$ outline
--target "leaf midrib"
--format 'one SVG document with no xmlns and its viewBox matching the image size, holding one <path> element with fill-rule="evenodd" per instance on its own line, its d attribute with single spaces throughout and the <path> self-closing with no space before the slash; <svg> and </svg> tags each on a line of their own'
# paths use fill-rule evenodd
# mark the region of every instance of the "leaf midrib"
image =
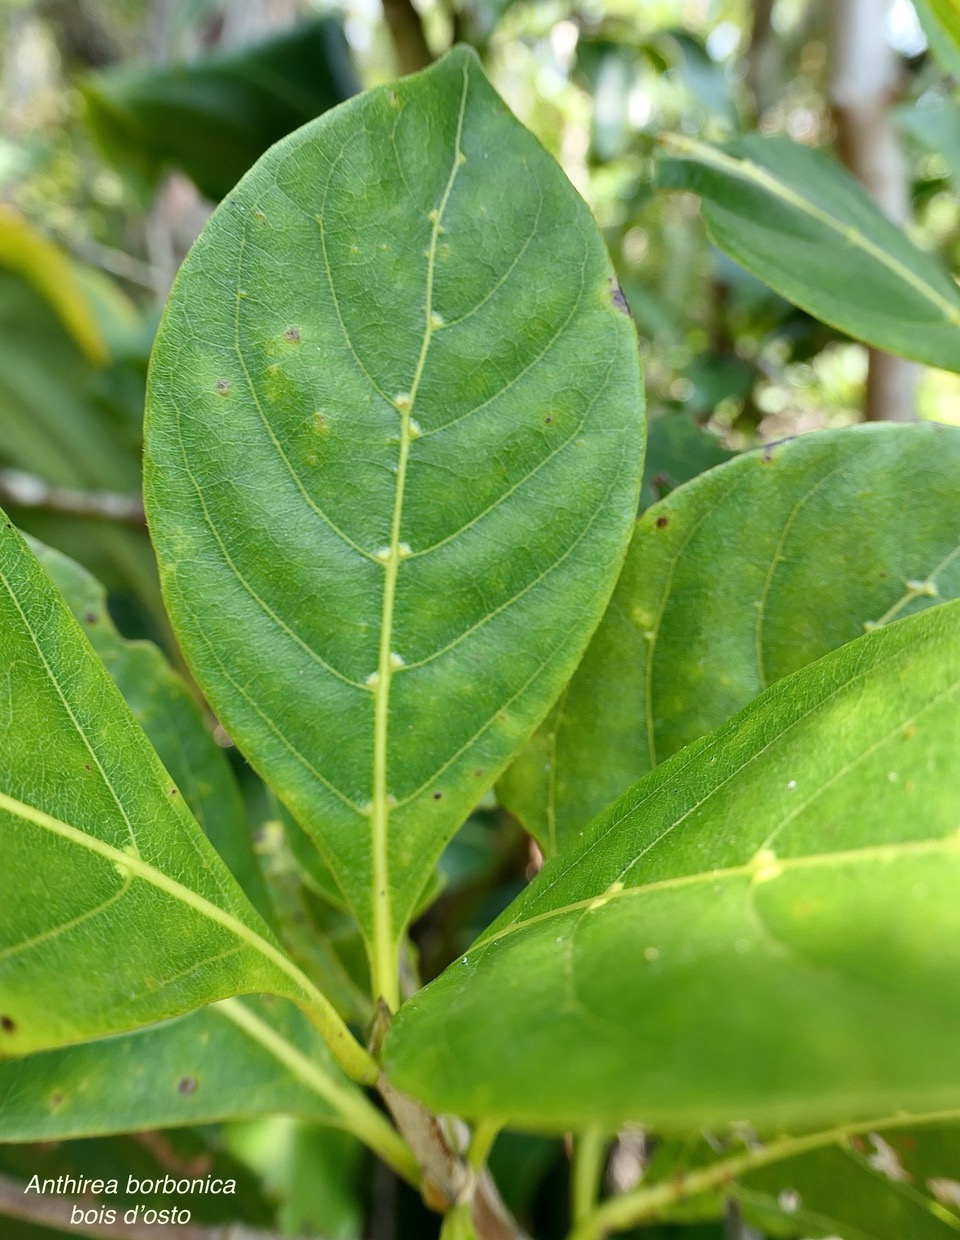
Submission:
<svg viewBox="0 0 960 1240">
<path fill-rule="evenodd" d="M 196 912 L 226 929 L 272 963 L 294 983 L 303 996 L 322 1003 L 326 1002 L 306 976 L 274 946 L 234 915 L 166 874 L 137 855 L 130 854 L 102 840 L 35 807 L 0 792 L 0 809 L 39 828 L 50 832 L 111 862 L 121 874 L 135 876 L 191 908 Z"/>
<path fill-rule="evenodd" d="M 817 868 L 833 864 L 846 865 L 863 862 L 892 861 L 904 856 L 943 852 L 960 852 L 960 834 L 954 834 L 931 841 L 911 841 L 790 857 L 766 859 L 758 854 L 745 864 L 616 889 L 608 889 L 598 895 L 561 906 L 508 926 L 478 943 L 478 948 L 484 949 L 493 943 L 536 924 L 573 912 L 598 909 L 613 901 L 706 883 L 713 883 L 747 878 L 753 883 L 772 881 L 789 871 Z"/>
<path fill-rule="evenodd" d="M 661 143 L 672 154 L 688 156 L 740 179 L 753 183 L 796 210 L 824 225 L 851 245 L 860 249 L 902 280 L 938 309 L 953 326 L 960 326 L 960 307 L 950 303 L 941 293 L 908 267 L 872 241 L 857 228 L 847 225 L 800 195 L 755 162 L 746 158 L 735 158 L 707 145 L 677 134 L 662 135 Z"/>
<path fill-rule="evenodd" d="M 463 63 L 463 81 L 455 135 L 453 162 L 439 205 L 432 211 L 431 238 L 427 256 L 423 337 L 409 391 L 396 397 L 392 403 L 401 415 L 398 462 L 389 542 L 385 566 L 377 671 L 373 685 L 374 721 L 371 821 L 372 843 L 371 851 L 373 914 L 372 968 L 374 989 L 393 1010 L 399 1005 L 396 948 L 392 923 L 388 848 L 390 809 L 388 782 L 389 701 L 394 661 L 392 648 L 395 595 L 401 552 L 401 529 L 412 426 L 412 414 L 435 327 L 433 319 L 433 286 L 437 249 L 443 219 L 463 157 L 461 141 L 469 82 L 468 64 Z"/>
<path fill-rule="evenodd" d="M 619 886 L 617 879 L 604 891 L 579 901 L 568 903 L 510 924 L 479 941 L 477 947 L 481 949 L 526 927 L 577 911 L 599 908 L 611 900 L 699 884 L 748 877 L 755 881 L 769 881 L 788 871 L 831 864 L 849 864 L 927 852 L 960 851 L 960 829 L 943 838 L 923 841 L 907 841 L 780 858 L 769 852 L 769 846 L 787 823 L 812 804 L 831 785 L 848 774 L 851 769 L 880 748 L 922 714 L 956 694 L 960 687 L 958 680 L 936 695 L 909 719 L 903 719 L 818 788 L 808 799 L 780 821 L 747 862 L 738 865 L 631 886 Z M 621 877 L 629 872 L 646 853 L 659 844 L 722 787 L 726 785 L 791 730 L 854 681 L 848 681 L 815 706 L 802 714 L 760 750 L 753 754 L 659 834 L 656 838 L 621 870 Z M 698 750 L 682 766 L 690 765 L 702 751 Z M 862 679 L 869 671 L 863 671 L 856 679 Z M 613 827 L 624 821 L 622 816 Z M 611 827 L 599 839 L 610 833 Z"/>
</svg>

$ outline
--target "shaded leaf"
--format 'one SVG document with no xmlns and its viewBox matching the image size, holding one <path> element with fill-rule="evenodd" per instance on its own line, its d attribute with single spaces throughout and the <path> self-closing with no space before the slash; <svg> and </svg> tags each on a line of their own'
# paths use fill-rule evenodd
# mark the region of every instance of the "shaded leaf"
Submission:
<svg viewBox="0 0 960 1240">
<path fill-rule="evenodd" d="M 183 170 L 207 197 L 221 199 L 269 147 L 287 134 L 352 95 L 358 89 L 342 28 L 330 17 L 305 24 L 252 47 L 211 55 L 183 65 L 117 67 L 89 77 L 82 86 L 90 128 L 108 158 L 147 189 L 170 164 Z"/>
<path fill-rule="evenodd" d="M 960 1231 L 960 1215 L 951 1211 L 921 1183 L 917 1184 L 901 1164 L 884 1134 L 874 1134 L 857 1142 L 860 1150 L 845 1142 L 753 1172 L 737 1184 L 733 1194 L 741 1202 L 745 1218 L 770 1236 L 841 1237 L 849 1240 L 948 1240 Z"/>
<path fill-rule="evenodd" d="M 287 1003 L 231 1000 L 131 1034 L 40 1053 L 0 1064 L 0 1142 L 43 1141 L 193 1124 L 282 1112 L 313 1119 L 336 1121 L 338 1113 L 336 1102 L 349 1088 L 319 1038 L 302 1015 Z M 239 1010 L 253 1029 L 265 1029 L 269 1047 L 230 1017 Z M 290 1062 L 278 1058 L 271 1047 L 274 1042 L 282 1043 Z"/>
<path fill-rule="evenodd" d="M 719 148 L 677 135 L 665 135 L 658 176 L 662 188 L 691 190 L 703 197 L 702 214 L 714 243 L 791 302 L 832 326 L 881 349 L 944 369 L 960 370 L 960 291 L 944 270 L 890 222 L 846 170 L 823 153 L 777 137 L 747 135 Z"/>
<path fill-rule="evenodd" d="M 259 1174 L 268 1192 L 281 1200 L 277 1221 L 285 1236 L 322 1236 L 331 1240 L 353 1240 L 362 1235 L 365 1211 L 361 1188 L 361 1175 L 366 1170 L 363 1147 L 351 1134 L 286 1116 L 231 1126 L 224 1135 L 228 1148 Z"/>
</svg>

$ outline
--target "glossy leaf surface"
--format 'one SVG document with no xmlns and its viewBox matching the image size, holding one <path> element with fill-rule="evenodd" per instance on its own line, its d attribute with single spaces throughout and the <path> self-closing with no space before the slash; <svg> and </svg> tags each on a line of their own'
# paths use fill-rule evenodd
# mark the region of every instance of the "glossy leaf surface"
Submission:
<svg viewBox="0 0 960 1240">
<path fill-rule="evenodd" d="M 703 196 L 703 218 L 716 245 L 786 298 L 819 319 L 881 349 L 946 369 L 960 370 L 960 292 L 945 271 L 884 216 L 850 174 L 823 153 L 780 138 L 748 135 L 720 148 L 680 136 L 666 136 L 658 179 L 664 188 L 690 190 Z"/>
<path fill-rule="evenodd" d="M 154 351 L 148 414 L 148 508 L 170 614 L 198 680 L 228 731 L 313 838 L 371 944 L 377 990 L 394 993 L 398 935 L 417 904 L 443 845 L 540 719 L 579 658 L 612 588 L 636 509 L 642 462 L 642 397 L 634 328 L 613 297 L 610 265 L 591 215 L 558 168 L 495 96 L 472 53 L 457 49 L 428 71 L 352 100 L 274 148 L 215 215 L 181 272 Z"/>
<path fill-rule="evenodd" d="M 660 761 L 727 720 L 771 683 L 863 633 L 866 628 L 960 596 L 960 429 L 933 425 L 859 427 L 808 435 L 742 456 L 680 488 L 646 512 L 638 522 L 619 583 L 583 661 L 552 712 L 497 787 L 500 798 L 552 856 L 610 802 Z"/>
<path fill-rule="evenodd" d="M 440 1110 L 507 1118 L 521 1125 L 559 1129 L 636 1120 L 659 1130 L 691 1131 L 744 1120 L 761 1131 L 820 1126 L 903 1110 L 940 1110 L 960 1104 L 960 1071 L 954 1051 L 960 996 L 956 983 L 960 937 L 960 700 L 960 603 L 954 601 L 870 633 L 774 685 L 735 718 L 661 765 L 620 799 L 540 875 L 470 951 L 401 1010 L 387 1043 L 387 1066 L 396 1084 Z"/>
<path fill-rule="evenodd" d="M 22 539 L 5 519 L 0 526 L 0 663 L 4 678 L 0 701 L 0 837 L 4 859 L 0 883 L 0 1055 L 19 1054 L 122 1031 L 182 1013 L 211 1000 L 244 991 L 272 990 L 299 1000 L 321 1000 L 280 949 L 198 826 L 71 613 Z"/>
</svg>

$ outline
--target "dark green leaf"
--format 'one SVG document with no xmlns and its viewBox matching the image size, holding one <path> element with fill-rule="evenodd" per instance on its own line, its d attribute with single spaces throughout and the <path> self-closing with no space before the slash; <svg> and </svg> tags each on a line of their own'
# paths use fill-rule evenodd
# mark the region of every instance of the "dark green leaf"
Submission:
<svg viewBox="0 0 960 1240">
<path fill-rule="evenodd" d="M 146 186 L 153 186 L 166 166 L 175 165 L 187 173 L 206 196 L 221 199 L 271 145 L 298 127 L 349 97 L 358 89 L 342 30 L 334 19 L 326 18 L 302 25 L 253 47 L 214 55 L 183 65 L 114 68 L 88 78 L 83 87 L 89 123 L 106 156 Z"/>
<path fill-rule="evenodd" d="M 315 1119 L 336 1120 L 338 1100 L 349 1088 L 315 1032 L 295 1008 L 278 1000 L 270 1004 L 231 1000 L 131 1034 L 40 1053 L 0 1064 L 0 1142 L 51 1140 L 195 1124 L 281 1112 Z M 251 1036 L 250 1030 L 261 1033 L 268 1043 Z M 276 1057 L 277 1046 L 286 1059 Z"/>
</svg>

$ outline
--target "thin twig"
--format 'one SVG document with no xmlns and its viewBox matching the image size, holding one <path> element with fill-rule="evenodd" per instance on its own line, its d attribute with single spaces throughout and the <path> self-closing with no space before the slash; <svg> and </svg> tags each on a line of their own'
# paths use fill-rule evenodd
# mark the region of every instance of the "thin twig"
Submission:
<svg viewBox="0 0 960 1240">
<path fill-rule="evenodd" d="M 96 1223 L 72 1222 L 75 1211 L 86 1213 L 100 1209 L 102 1202 L 87 1199 L 27 1194 L 26 1185 L 0 1174 L 0 1214 L 35 1224 L 102 1240 L 283 1240 L 278 1234 L 236 1223 L 208 1226 L 185 1224 L 146 1224 L 141 1221 L 130 1223 L 123 1222 L 124 1207 L 112 1206 L 118 1216 L 114 1223 Z"/>
<path fill-rule="evenodd" d="M 37 510 L 95 520 L 111 521 L 143 527 L 145 523 L 143 504 L 140 495 L 125 495 L 102 490 L 84 491 L 53 485 L 34 475 L 16 469 L 0 468 L 0 503 L 6 506 Z"/>
<path fill-rule="evenodd" d="M 383 0 L 383 14 L 393 42 L 399 72 L 404 75 L 429 67 L 433 59 L 425 34 L 421 17 L 411 0 Z"/>
</svg>

